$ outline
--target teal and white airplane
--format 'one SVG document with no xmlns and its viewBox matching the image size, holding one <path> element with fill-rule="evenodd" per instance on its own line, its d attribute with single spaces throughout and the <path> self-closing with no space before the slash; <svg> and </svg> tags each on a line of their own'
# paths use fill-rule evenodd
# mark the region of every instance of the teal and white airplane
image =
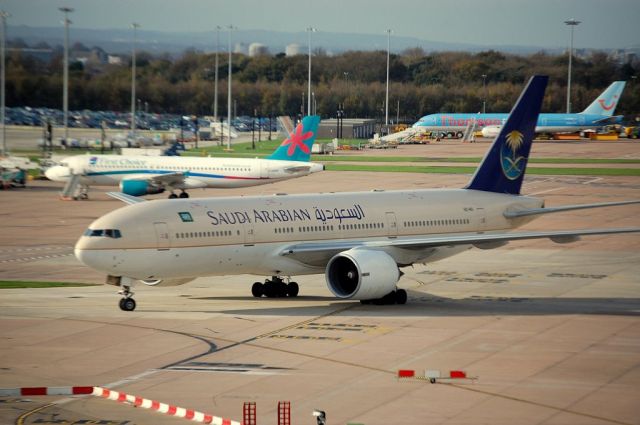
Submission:
<svg viewBox="0 0 640 425">
<path fill-rule="evenodd" d="M 320 116 L 307 116 L 270 156 L 265 159 L 255 158 L 235 158 L 163 156 L 80 155 L 68 157 L 62 160 L 60 165 L 49 168 L 45 173 L 47 178 L 54 181 L 66 182 L 77 174 L 84 194 L 90 185 L 119 186 L 122 193 L 134 196 L 160 193 L 169 190 L 170 194 L 169 198 L 188 198 L 187 189 L 206 188 L 234 188 L 260 185 L 300 177 L 323 170 L 323 164 L 309 162 L 313 143 L 314 144 L 320 120 Z M 180 195 L 174 194 L 175 190 L 181 190 Z"/>
<path fill-rule="evenodd" d="M 613 116 L 625 86 L 625 81 L 615 81 L 607 89 L 584 110 L 579 113 L 540 113 L 538 119 L 535 130 L 536 133 L 568 133 L 600 128 L 606 125 L 617 124 L 622 121 L 622 116 Z M 476 128 L 483 131 L 483 137 L 496 137 L 509 115 L 506 113 L 438 113 L 421 117 L 411 128 L 423 132 L 437 132 L 442 137 L 461 137 L 469 125 L 475 123 Z"/>
<path fill-rule="evenodd" d="M 120 309 L 131 312 L 136 306 L 130 287 L 138 280 L 147 285 L 178 285 L 202 276 L 248 274 L 272 276 L 264 282 L 253 282 L 252 293 L 255 297 L 297 296 L 299 285 L 290 279 L 296 275 L 324 274 L 328 288 L 337 298 L 359 300 L 364 303 L 407 303 L 407 291 L 397 288 L 402 267 L 437 261 L 475 247 L 486 249 L 496 248 L 511 241 L 546 238 L 558 243 L 573 242 L 581 236 L 640 232 L 640 228 L 622 228 L 513 231 L 541 215 L 564 211 L 640 203 L 636 200 L 591 204 L 545 207 L 543 199 L 520 194 L 534 134 L 534 130 L 548 78 L 540 76 L 532 78 L 514 107 L 507 121 L 467 186 L 460 189 L 403 190 L 261 196 L 220 197 L 191 200 L 145 200 L 120 194 L 114 196 L 130 204 L 94 220 L 76 244 L 75 255 L 83 264 L 108 275 L 106 283 L 121 286 Z"/>
</svg>

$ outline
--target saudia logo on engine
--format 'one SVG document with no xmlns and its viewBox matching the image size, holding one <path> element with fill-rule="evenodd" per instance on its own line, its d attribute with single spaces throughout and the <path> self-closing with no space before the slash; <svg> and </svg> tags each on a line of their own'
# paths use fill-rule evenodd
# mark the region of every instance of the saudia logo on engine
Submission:
<svg viewBox="0 0 640 425">
<path fill-rule="evenodd" d="M 526 163 L 526 158 L 518 153 L 523 144 L 523 134 L 516 130 L 514 130 L 506 135 L 506 143 L 503 144 L 500 154 L 501 164 L 503 173 L 509 180 L 515 180 L 521 176 L 524 171 Z"/>
</svg>

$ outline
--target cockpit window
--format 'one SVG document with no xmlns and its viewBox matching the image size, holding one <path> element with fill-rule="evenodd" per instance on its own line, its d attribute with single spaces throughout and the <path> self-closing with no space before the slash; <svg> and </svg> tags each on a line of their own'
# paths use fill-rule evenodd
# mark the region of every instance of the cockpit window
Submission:
<svg viewBox="0 0 640 425">
<path fill-rule="evenodd" d="M 84 232 L 84 236 L 95 237 L 102 237 L 119 238 L 121 237 L 121 233 L 119 229 L 88 229 Z"/>
</svg>

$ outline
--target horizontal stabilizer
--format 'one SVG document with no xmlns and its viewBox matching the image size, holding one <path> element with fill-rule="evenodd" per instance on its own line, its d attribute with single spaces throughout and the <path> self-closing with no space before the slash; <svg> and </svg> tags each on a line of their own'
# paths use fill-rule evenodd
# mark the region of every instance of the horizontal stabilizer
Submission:
<svg viewBox="0 0 640 425">
<path fill-rule="evenodd" d="M 502 215 L 506 218 L 515 218 L 529 216 L 546 214 L 549 213 L 562 212 L 574 210 L 597 208 L 604 207 L 619 206 L 623 205 L 636 204 L 640 203 L 640 200 L 632 200 L 630 201 L 611 202 L 603 203 L 584 204 L 576 205 L 571 205 L 556 207 L 542 208 L 514 211 L 505 211 Z"/>
<path fill-rule="evenodd" d="M 618 116 L 613 116 L 607 117 L 597 120 L 594 121 L 595 124 L 605 125 L 612 124 L 616 124 L 624 118 L 624 116 L 622 115 L 616 115 Z"/>
<path fill-rule="evenodd" d="M 144 202 L 146 202 L 145 199 L 136 197 L 120 192 L 107 192 L 107 195 L 113 198 L 121 201 L 126 203 L 127 204 L 134 204 Z"/>
<path fill-rule="evenodd" d="M 311 167 L 309 166 L 291 166 L 293 167 L 288 167 L 283 170 L 287 173 L 288 173 L 295 174 L 293 173 L 307 172 L 309 171 Z"/>
</svg>

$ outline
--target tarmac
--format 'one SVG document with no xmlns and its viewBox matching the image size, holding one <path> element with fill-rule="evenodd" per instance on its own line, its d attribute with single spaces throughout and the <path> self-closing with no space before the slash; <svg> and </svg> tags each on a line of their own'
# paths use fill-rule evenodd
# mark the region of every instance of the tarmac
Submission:
<svg viewBox="0 0 640 425">
<path fill-rule="evenodd" d="M 398 286 L 410 292 L 407 306 L 375 306 L 333 299 L 321 275 L 297 277 L 301 295 L 293 299 L 253 299 L 250 286 L 259 277 L 243 275 L 199 279 L 179 287 L 136 287 L 136 312 L 119 311 L 117 288 L 104 285 L 63 288 L 0 290 L 0 387 L 95 385 L 240 421 L 244 401 L 256 401 L 259 424 L 277 424 L 277 401 L 291 401 L 292 424 L 314 424 L 313 409 L 327 411 L 327 424 L 640 424 L 640 235 L 614 235 L 585 238 L 572 244 L 556 244 L 548 240 L 513 243 L 495 250 L 474 249 L 440 262 L 406 268 Z M 89 201 L 59 201 L 60 184 L 34 180 L 27 188 L 1 192 L 0 279 L 102 283 L 105 277 L 79 264 L 72 254 L 73 244 L 93 219 L 123 205 L 104 194 L 105 188 L 92 188 Z M 0 424 L 179 424 L 185 421 L 112 401 L 84 396 L 0 397 Z M 324 172 L 299 179 L 245 189 L 191 191 L 191 197 L 406 188 L 462 187 L 470 176 L 402 173 Z M 640 199 L 639 177 L 528 176 L 522 193 L 544 196 L 547 206 Z M 640 227 L 640 205 L 551 214 L 526 225 L 526 229 Z M 576 146 L 584 157 L 640 157 L 640 144 L 620 142 L 583 145 L 536 143 L 532 156 L 568 157 Z M 489 145 L 448 142 L 440 145 L 399 147 L 394 155 L 479 156 Z M 430 382 L 418 379 L 397 378 L 397 370 L 463 370 L 476 379 Z"/>
</svg>

